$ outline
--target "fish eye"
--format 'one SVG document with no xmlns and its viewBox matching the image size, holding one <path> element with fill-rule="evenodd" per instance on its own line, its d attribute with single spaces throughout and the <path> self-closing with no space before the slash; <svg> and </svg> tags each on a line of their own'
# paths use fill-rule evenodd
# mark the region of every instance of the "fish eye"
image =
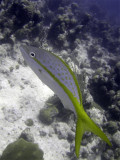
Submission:
<svg viewBox="0 0 120 160">
<path fill-rule="evenodd" d="M 34 52 L 30 52 L 30 57 L 34 58 L 35 57 L 35 53 Z"/>
</svg>

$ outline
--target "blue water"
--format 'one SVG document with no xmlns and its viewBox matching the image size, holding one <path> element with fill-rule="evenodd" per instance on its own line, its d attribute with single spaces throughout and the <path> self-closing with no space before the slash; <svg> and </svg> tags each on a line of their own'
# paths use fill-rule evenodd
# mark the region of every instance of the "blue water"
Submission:
<svg viewBox="0 0 120 160">
<path fill-rule="evenodd" d="M 104 20 L 105 19 L 112 24 L 116 25 L 120 25 L 120 0 L 74 0 L 74 2 L 78 3 L 84 11 L 86 11 L 93 14 L 96 18 Z"/>
</svg>

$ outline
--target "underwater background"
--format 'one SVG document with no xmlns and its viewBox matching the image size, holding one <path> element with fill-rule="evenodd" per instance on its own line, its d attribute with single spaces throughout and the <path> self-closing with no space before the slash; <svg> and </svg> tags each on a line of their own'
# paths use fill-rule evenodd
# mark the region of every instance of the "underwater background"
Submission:
<svg viewBox="0 0 120 160">
<path fill-rule="evenodd" d="M 58 97 L 45 85 L 41 82 L 33 72 L 27 65 L 20 52 L 19 47 L 22 44 L 30 45 L 50 50 L 63 59 L 70 67 L 76 75 L 81 89 L 84 109 L 95 123 L 101 128 L 111 141 L 112 147 L 109 146 L 96 136 L 89 132 L 84 134 L 81 146 L 79 160 L 120 160 L 120 0 L 35 0 L 1 0 L 0 3 L 0 160 L 72 160 L 77 160 L 75 153 L 75 146 L 74 142 L 75 138 L 75 129 L 76 119 L 74 113 L 65 109 Z"/>
</svg>

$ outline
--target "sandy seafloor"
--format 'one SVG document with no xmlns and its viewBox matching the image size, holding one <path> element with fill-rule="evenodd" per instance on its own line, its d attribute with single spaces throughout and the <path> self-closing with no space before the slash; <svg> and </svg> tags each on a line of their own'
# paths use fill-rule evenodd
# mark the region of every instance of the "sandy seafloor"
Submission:
<svg viewBox="0 0 120 160">
<path fill-rule="evenodd" d="M 34 123 L 34 127 L 28 127 L 30 128 L 30 132 L 33 136 L 34 138 L 34 142 L 38 143 L 40 147 L 44 152 L 45 149 L 44 158 L 47 160 L 60 159 L 58 160 L 68 159 L 65 152 L 70 150 L 69 149 L 69 143 L 65 140 L 59 140 L 54 131 L 52 126 L 45 126 L 44 124 L 40 123 L 39 122 L 37 117 L 41 108 L 43 108 L 47 99 L 52 96 L 54 95 L 53 91 L 49 89 L 46 85 L 42 83 L 30 68 L 28 67 L 23 66 L 18 64 L 17 59 L 12 60 L 10 57 L 5 56 L 7 51 L 3 48 L 8 45 L 2 45 L 0 48 L 0 54 L 4 55 L 3 59 L 1 56 L 1 64 L 2 64 L 0 68 L 1 72 L 2 72 L 0 78 L 0 155 L 8 144 L 15 141 L 20 135 L 23 130 L 27 128 L 25 124 L 25 120 L 29 118 L 33 119 Z M 16 52 L 18 53 L 17 58 L 23 59 L 23 58 L 19 50 L 19 48 L 17 48 Z M 44 132 L 46 133 L 46 137 L 40 137 L 40 132 Z M 63 130 L 66 125 L 64 123 L 60 125 L 63 127 Z M 10 67 L 14 68 L 12 72 L 9 71 Z M 18 65 L 19 65 L 19 69 L 15 69 L 17 64 Z"/>
</svg>

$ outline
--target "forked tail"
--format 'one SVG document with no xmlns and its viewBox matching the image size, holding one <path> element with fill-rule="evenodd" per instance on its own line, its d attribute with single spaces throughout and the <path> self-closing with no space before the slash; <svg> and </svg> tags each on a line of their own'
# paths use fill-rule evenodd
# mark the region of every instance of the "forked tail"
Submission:
<svg viewBox="0 0 120 160">
<path fill-rule="evenodd" d="M 99 127 L 92 121 L 86 113 L 84 110 L 84 115 L 83 113 L 82 117 L 78 117 L 76 126 L 76 130 L 75 143 L 75 151 L 77 158 L 79 157 L 80 145 L 81 145 L 82 137 L 85 131 L 89 131 L 97 135 L 98 136 L 111 146 L 112 146 L 108 138 L 107 137 Z"/>
</svg>

